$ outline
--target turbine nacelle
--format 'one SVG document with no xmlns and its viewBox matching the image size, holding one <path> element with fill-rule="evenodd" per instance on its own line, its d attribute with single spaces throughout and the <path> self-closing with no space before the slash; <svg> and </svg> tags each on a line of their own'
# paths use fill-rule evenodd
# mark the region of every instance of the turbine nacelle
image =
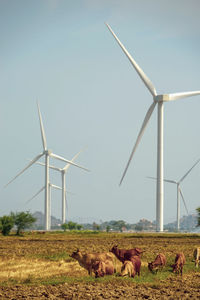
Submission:
<svg viewBox="0 0 200 300">
<path fill-rule="evenodd" d="M 170 98 L 168 94 L 160 94 L 162 95 L 158 95 L 154 96 L 154 101 L 157 102 L 166 102 L 170 100 Z"/>
<path fill-rule="evenodd" d="M 52 150 L 48 149 L 49 150 L 45 150 L 44 153 L 46 155 L 51 156 L 52 152 Z"/>
</svg>

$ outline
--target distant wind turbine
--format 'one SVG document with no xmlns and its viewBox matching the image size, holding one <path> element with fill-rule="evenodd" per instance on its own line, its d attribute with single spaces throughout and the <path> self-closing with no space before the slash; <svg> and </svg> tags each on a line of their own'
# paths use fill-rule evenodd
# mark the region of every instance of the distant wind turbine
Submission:
<svg viewBox="0 0 200 300">
<path fill-rule="evenodd" d="M 12 182 L 25 171 L 30 167 L 44 155 L 45 157 L 45 206 L 44 210 L 45 218 L 45 230 L 49 230 L 50 229 L 49 224 L 49 176 L 49 157 L 51 157 L 65 162 L 70 164 L 71 165 L 78 167 L 86 171 L 90 171 L 89 170 L 83 167 L 78 165 L 73 162 L 53 153 L 52 152 L 52 151 L 47 148 L 47 145 L 45 133 L 43 124 L 40 110 L 39 106 L 39 102 L 38 105 L 38 110 L 40 125 L 41 134 L 43 147 L 43 152 L 38 155 L 21 171 L 11 180 L 3 187 L 5 187 L 9 185 Z"/>
<path fill-rule="evenodd" d="M 52 185 L 49 181 L 49 202 L 48 200 L 49 208 L 48 206 L 49 214 L 49 229 L 51 229 L 51 189 L 54 188 L 60 190 L 61 190 L 61 188 L 53 184 Z M 44 185 L 41 189 L 28 200 L 27 201 L 26 203 L 28 203 L 36 197 L 44 190 L 45 190 L 45 186 Z"/>
<path fill-rule="evenodd" d="M 185 200 L 183 196 L 182 189 L 181 191 L 180 185 L 183 181 L 189 174 L 195 166 L 199 163 L 200 159 L 198 159 L 195 163 L 184 175 L 179 181 L 172 180 L 168 179 L 164 179 L 164 181 L 169 183 L 176 184 L 177 186 L 177 231 L 181 230 L 180 229 L 180 195 L 182 199 L 187 213 L 188 215 L 188 211 Z M 155 179 L 157 178 L 152 177 L 148 177 L 148 178 Z"/>
<path fill-rule="evenodd" d="M 61 172 L 62 180 L 62 223 L 63 225 L 66 221 L 66 173 L 68 170 L 70 166 L 70 164 L 68 163 L 63 167 L 65 168 L 61 168 L 50 165 L 49 168 L 57 171 Z M 80 154 L 83 150 L 80 150 L 71 160 L 71 162 L 74 162 L 75 160 Z M 45 164 L 40 162 L 35 163 L 43 166 L 45 166 Z"/>
<path fill-rule="evenodd" d="M 163 110 L 164 102 L 168 102 L 170 101 L 184 98 L 197 95 L 200 95 L 200 91 L 185 92 L 168 94 L 157 94 L 156 90 L 153 84 L 123 45 L 108 24 L 106 25 L 131 63 L 142 80 L 147 88 L 153 96 L 153 102 L 149 108 L 144 119 L 142 126 L 139 133 L 127 164 L 121 179 L 120 184 L 121 184 L 123 180 L 136 149 L 142 137 L 149 120 L 157 104 L 158 104 L 158 124 L 157 147 L 157 186 L 156 207 L 156 230 L 162 232 L 163 230 L 163 203 L 164 199 L 163 190 Z"/>
<path fill-rule="evenodd" d="M 51 197 L 52 199 L 51 194 L 51 192 L 52 188 L 59 189 L 57 190 L 62 190 L 62 188 L 49 182 L 49 229 L 51 229 Z M 29 199 L 25 202 L 28 203 L 36 197 L 44 190 L 45 190 L 45 186 L 43 186 L 40 190 Z"/>
</svg>

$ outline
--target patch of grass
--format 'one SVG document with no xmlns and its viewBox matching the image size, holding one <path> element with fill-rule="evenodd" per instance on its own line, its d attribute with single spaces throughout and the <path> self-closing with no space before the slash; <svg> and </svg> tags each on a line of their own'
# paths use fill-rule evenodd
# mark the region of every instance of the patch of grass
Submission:
<svg viewBox="0 0 200 300">
<path fill-rule="evenodd" d="M 187 261 L 187 260 L 186 258 L 186 263 L 183 268 L 183 273 L 189 273 L 198 272 L 198 268 L 195 267 L 195 263 L 191 261 Z"/>
<path fill-rule="evenodd" d="M 5 281 L 0 282 L 0 286 L 10 286 L 15 285 L 19 283 L 18 280 L 11 278 L 9 278 Z"/>
<path fill-rule="evenodd" d="M 57 252 L 59 253 L 49 254 L 37 254 L 29 256 L 30 258 L 34 258 L 46 260 L 51 261 L 60 261 L 62 260 L 66 262 L 70 262 L 74 261 L 69 255 L 68 253 L 64 252 Z"/>
<path fill-rule="evenodd" d="M 62 253 L 57 253 L 48 255 L 44 255 L 44 258 L 51 261 L 57 261 L 64 260 L 65 262 L 69 262 L 74 260 L 65 252 L 60 252 Z"/>
</svg>

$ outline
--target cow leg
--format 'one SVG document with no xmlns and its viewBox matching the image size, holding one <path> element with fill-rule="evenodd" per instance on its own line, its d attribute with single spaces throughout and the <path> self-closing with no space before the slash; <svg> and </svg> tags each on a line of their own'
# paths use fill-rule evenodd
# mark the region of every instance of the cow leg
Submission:
<svg viewBox="0 0 200 300">
<path fill-rule="evenodd" d="M 197 269 L 199 264 L 200 266 L 200 260 L 196 259 L 195 261 L 195 265 Z"/>
<path fill-rule="evenodd" d="M 89 268 L 88 271 L 88 275 L 92 276 L 92 268 Z"/>
</svg>

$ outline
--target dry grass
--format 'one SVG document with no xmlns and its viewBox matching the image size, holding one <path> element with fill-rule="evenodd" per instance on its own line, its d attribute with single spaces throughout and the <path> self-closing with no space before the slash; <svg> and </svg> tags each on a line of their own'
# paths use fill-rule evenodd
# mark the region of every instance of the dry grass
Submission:
<svg viewBox="0 0 200 300">
<path fill-rule="evenodd" d="M 21 258 L 22 259 L 18 259 L 12 258 L 14 259 L 0 259 L 0 282 L 11 281 L 15 281 L 19 282 L 24 281 L 27 279 L 31 280 L 36 279 L 44 279 L 56 277 L 61 276 L 83 276 L 88 273 L 82 268 L 81 268 L 77 262 L 67 262 L 67 263 L 63 261 L 55 262 L 35 259 L 33 260 Z"/>
</svg>

